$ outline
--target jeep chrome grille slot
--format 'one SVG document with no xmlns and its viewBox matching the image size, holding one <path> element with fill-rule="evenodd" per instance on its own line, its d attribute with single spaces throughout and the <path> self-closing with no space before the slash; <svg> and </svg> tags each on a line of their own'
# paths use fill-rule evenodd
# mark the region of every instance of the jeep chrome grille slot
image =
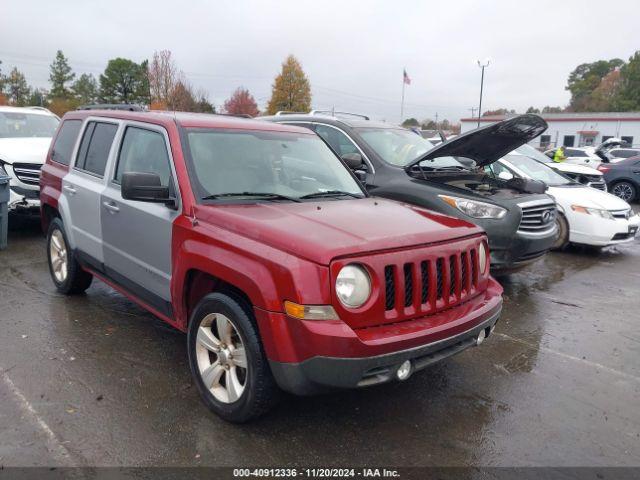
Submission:
<svg viewBox="0 0 640 480">
<path fill-rule="evenodd" d="M 41 165 L 35 164 L 14 163 L 12 166 L 14 172 L 17 178 L 22 182 L 26 184 L 33 185 L 39 185 Z"/>
<path fill-rule="evenodd" d="M 405 287 L 404 298 L 404 306 L 409 307 L 413 302 L 413 263 L 405 263 L 404 266 L 404 283 Z"/>
<path fill-rule="evenodd" d="M 390 265 L 385 267 L 385 310 L 392 310 L 395 305 L 395 287 L 394 270 L 394 266 Z"/>
<path fill-rule="evenodd" d="M 384 291 L 385 312 L 426 312 L 433 311 L 437 308 L 445 308 L 464 300 L 477 290 L 478 282 L 478 257 L 476 247 L 462 251 L 458 254 L 385 266 L 384 271 L 385 286 Z"/>
<path fill-rule="evenodd" d="M 555 225 L 556 207 L 554 202 L 549 202 L 545 200 L 520 204 L 522 211 L 522 218 L 518 230 L 522 232 L 540 232 L 551 228 Z"/>
<path fill-rule="evenodd" d="M 429 261 L 422 261 L 420 265 L 421 265 L 421 303 L 423 304 L 427 303 L 428 299 L 429 289 Z"/>
<path fill-rule="evenodd" d="M 444 258 L 438 258 L 436 264 L 436 282 L 437 286 L 436 295 L 436 299 L 439 300 L 443 298 L 443 289 L 444 277 L 443 268 Z"/>
</svg>

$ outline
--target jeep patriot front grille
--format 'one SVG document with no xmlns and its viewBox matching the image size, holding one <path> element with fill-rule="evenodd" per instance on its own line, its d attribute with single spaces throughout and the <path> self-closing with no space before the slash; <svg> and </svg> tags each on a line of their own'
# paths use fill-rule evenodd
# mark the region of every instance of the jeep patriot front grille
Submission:
<svg viewBox="0 0 640 480">
<path fill-rule="evenodd" d="M 478 280 L 477 273 L 478 269 L 476 263 L 477 259 L 476 248 L 453 255 L 426 260 L 418 260 L 405 263 L 385 266 L 385 311 L 392 311 L 398 308 L 397 298 L 402 298 L 401 308 L 413 307 L 429 307 L 429 303 L 444 300 L 446 295 L 449 304 L 457 303 L 463 301 L 477 288 Z M 402 276 L 402 281 L 398 281 L 400 271 Z"/>
</svg>

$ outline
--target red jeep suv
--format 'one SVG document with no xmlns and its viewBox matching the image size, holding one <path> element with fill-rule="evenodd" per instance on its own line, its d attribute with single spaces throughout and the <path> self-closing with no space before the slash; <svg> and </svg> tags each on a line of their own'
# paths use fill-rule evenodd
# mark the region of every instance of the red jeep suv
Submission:
<svg viewBox="0 0 640 480">
<path fill-rule="evenodd" d="M 274 403 L 280 388 L 296 394 L 309 394 L 333 388 L 355 388 L 408 378 L 413 372 L 480 342 L 491 332 L 502 310 L 502 288 L 489 276 L 487 240 L 482 230 L 470 223 L 390 200 L 370 198 L 351 172 L 319 137 L 305 128 L 213 115 L 96 110 L 67 113 L 61 123 L 41 173 L 42 222 L 47 233 L 47 249 L 52 281 L 63 294 L 83 293 L 95 276 L 186 334 L 191 374 L 206 405 L 224 419 L 241 423 L 262 414 Z"/>
</svg>

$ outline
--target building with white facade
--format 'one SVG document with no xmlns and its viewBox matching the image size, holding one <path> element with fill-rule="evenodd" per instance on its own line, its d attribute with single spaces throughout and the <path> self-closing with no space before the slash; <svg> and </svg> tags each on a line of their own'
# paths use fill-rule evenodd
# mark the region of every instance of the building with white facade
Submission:
<svg viewBox="0 0 640 480">
<path fill-rule="evenodd" d="M 564 145 L 570 147 L 596 146 L 609 138 L 616 137 L 634 146 L 640 146 L 640 112 L 600 112 L 596 113 L 568 113 L 540 114 L 550 126 L 543 134 L 530 142 L 532 146 L 543 149 Z M 462 118 L 461 123 L 461 133 L 477 128 L 478 118 Z M 480 122 L 481 126 L 500 121 L 513 116 L 513 114 L 508 115 L 481 117 Z"/>
</svg>

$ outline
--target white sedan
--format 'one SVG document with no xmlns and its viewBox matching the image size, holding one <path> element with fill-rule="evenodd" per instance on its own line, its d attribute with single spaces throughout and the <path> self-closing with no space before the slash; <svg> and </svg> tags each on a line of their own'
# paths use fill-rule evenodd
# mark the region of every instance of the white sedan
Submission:
<svg viewBox="0 0 640 480">
<path fill-rule="evenodd" d="M 578 183 L 533 159 L 517 152 L 513 152 L 490 166 L 493 174 L 503 179 L 516 177 L 543 181 L 549 186 L 547 193 L 553 196 L 557 202 L 559 214 L 557 220 L 559 229 L 558 240 L 553 248 L 560 249 L 571 243 L 601 247 L 633 241 L 640 225 L 640 216 L 635 214 L 628 203 L 613 195 Z"/>
<path fill-rule="evenodd" d="M 607 191 L 607 186 L 602 172 L 594 168 L 579 164 L 575 164 L 564 162 L 555 162 L 532 146 L 528 144 L 524 144 L 513 152 L 530 157 L 540 162 L 570 178 L 580 183 L 600 190 Z"/>
</svg>

